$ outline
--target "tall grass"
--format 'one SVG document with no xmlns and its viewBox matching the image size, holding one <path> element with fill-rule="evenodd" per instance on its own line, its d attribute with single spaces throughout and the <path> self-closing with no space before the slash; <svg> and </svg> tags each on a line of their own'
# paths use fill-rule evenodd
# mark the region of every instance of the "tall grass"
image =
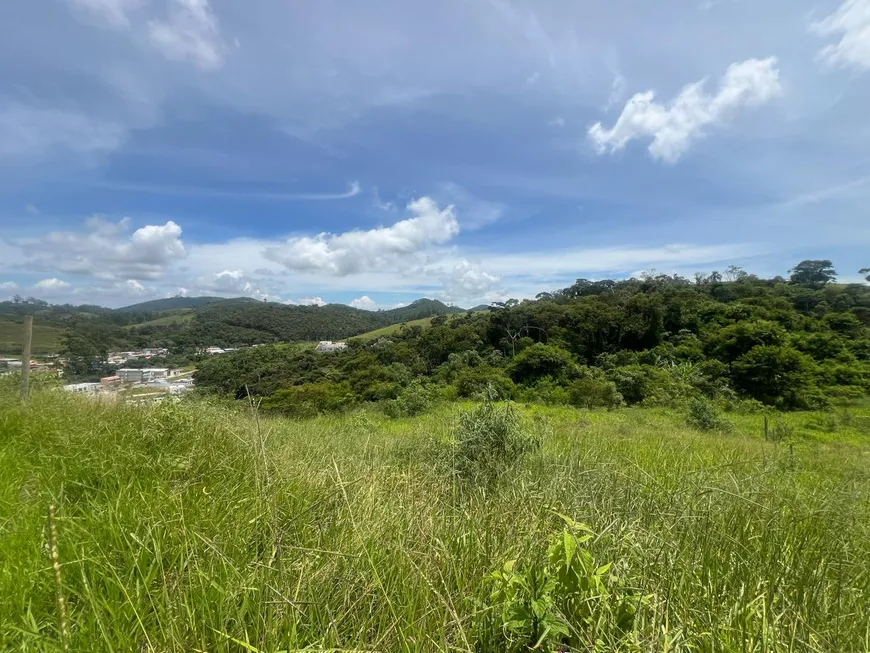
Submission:
<svg viewBox="0 0 870 653">
<path fill-rule="evenodd" d="M 765 442 L 739 419 L 732 435 L 704 434 L 685 426 L 685 417 L 661 411 L 538 411 L 548 430 L 542 449 L 508 471 L 498 484 L 456 493 L 453 479 L 432 465 L 432 441 L 450 440 L 460 417 L 455 407 L 407 420 L 388 420 L 374 414 L 295 421 L 255 420 L 250 411 L 205 403 L 162 404 L 147 408 L 102 405 L 59 393 L 37 393 L 26 406 L 0 401 L 0 650 L 59 651 L 57 596 L 64 596 L 71 651 L 279 651 L 300 650 L 455 651 L 495 650 L 479 626 L 495 612 L 486 578 L 510 559 L 531 560 L 544 554 L 566 515 L 589 526 L 595 535 L 584 544 L 596 561 L 611 562 L 620 586 L 647 598 L 626 638 L 599 631 L 586 650 L 693 651 L 870 651 L 870 508 L 869 447 L 862 443 L 799 442 L 793 447 Z M 52 503 L 62 587 L 57 588 L 45 515 Z"/>
</svg>

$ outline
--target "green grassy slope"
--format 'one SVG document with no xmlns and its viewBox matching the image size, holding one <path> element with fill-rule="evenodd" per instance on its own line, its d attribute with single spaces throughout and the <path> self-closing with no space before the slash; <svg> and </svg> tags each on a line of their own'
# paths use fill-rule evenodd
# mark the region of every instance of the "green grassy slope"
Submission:
<svg viewBox="0 0 870 653">
<path fill-rule="evenodd" d="M 128 325 L 123 328 L 128 329 L 142 327 L 146 327 L 163 326 L 177 324 L 188 324 L 195 317 L 195 309 L 177 309 L 155 319 L 141 323 Z"/>
<path fill-rule="evenodd" d="M 400 332 L 403 327 L 408 327 L 419 326 L 424 328 L 429 327 L 433 318 L 429 317 L 391 325 L 376 329 L 353 337 L 362 340 L 373 340 L 382 337 L 388 337 L 396 333 Z"/>
<path fill-rule="evenodd" d="M 507 614 L 492 598 L 490 575 L 512 559 L 521 573 L 546 559 L 548 537 L 562 537 L 562 513 L 588 525 L 595 535 L 579 546 L 589 554 L 589 572 L 613 562 L 602 583 L 581 596 L 579 616 L 570 620 L 572 632 L 596 651 L 864 651 L 870 634 L 864 615 L 870 598 L 870 493 L 868 436 L 857 420 L 870 417 L 870 410 L 854 411 L 848 425 L 860 441 L 824 443 L 798 438 L 792 447 L 761 441 L 758 415 L 740 417 L 734 435 L 704 435 L 687 428 L 682 415 L 658 410 L 583 411 L 538 409 L 526 416 L 523 428 L 543 437 L 543 448 L 491 488 L 456 486 L 439 469 L 436 443 L 450 439 L 461 409 L 453 405 L 412 420 L 391 421 L 374 412 L 305 421 L 260 419 L 260 430 L 248 410 L 209 404 L 164 404 L 142 409 L 100 403 L 64 394 L 37 395 L 26 408 L 0 398 L 0 650 L 55 651 L 59 649 L 54 575 L 45 540 L 47 505 L 56 505 L 59 558 L 73 651 L 446 651 L 521 651 L 498 641 Z M 620 604 L 638 611 L 633 623 L 615 611 Z M 794 420 L 822 418 L 820 414 L 788 416 Z"/>
<path fill-rule="evenodd" d="M 61 346 L 60 339 L 63 333 L 62 329 L 43 325 L 35 323 L 33 329 L 32 352 L 35 356 L 59 352 Z M 0 354 L 8 356 L 21 356 L 23 345 L 23 327 L 22 323 L 9 320 L 0 320 Z"/>
</svg>

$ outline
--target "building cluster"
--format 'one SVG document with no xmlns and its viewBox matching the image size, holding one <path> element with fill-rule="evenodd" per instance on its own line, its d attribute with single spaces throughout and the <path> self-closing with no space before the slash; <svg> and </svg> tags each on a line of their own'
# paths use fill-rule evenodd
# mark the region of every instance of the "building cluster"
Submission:
<svg viewBox="0 0 870 653">
<path fill-rule="evenodd" d="M 20 372 L 23 366 L 23 361 L 20 359 L 0 357 L 0 374 L 7 373 Z M 50 371 L 55 369 L 53 363 L 41 362 L 34 360 L 30 360 L 29 365 L 31 371 Z"/>
<path fill-rule="evenodd" d="M 146 348 L 139 350 L 135 350 L 120 352 L 110 352 L 106 362 L 111 365 L 120 365 L 132 360 L 136 360 L 143 359 L 147 360 L 153 357 L 160 357 L 168 355 L 168 350 L 164 348 Z"/>
<path fill-rule="evenodd" d="M 335 342 L 327 340 L 325 341 L 320 341 L 316 348 L 316 351 L 323 352 L 329 352 L 342 351 L 347 348 L 347 343 L 343 341 Z"/>
</svg>

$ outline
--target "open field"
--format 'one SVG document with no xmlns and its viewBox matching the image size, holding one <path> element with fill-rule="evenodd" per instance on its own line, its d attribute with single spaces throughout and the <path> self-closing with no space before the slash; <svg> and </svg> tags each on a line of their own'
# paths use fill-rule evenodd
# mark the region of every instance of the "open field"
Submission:
<svg viewBox="0 0 870 653">
<path fill-rule="evenodd" d="M 736 425 L 731 435 L 696 433 L 674 410 L 626 409 L 609 412 L 538 408 L 520 409 L 524 430 L 542 437 L 543 447 L 489 486 L 459 483 L 443 471 L 444 453 L 465 406 L 449 405 L 415 419 L 391 420 L 375 411 L 301 421 L 261 418 L 259 432 L 250 410 L 200 400 L 141 408 L 101 404 L 78 397 L 37 393 L 26 408 L 0 397 L 0 650 L 59 651 L 55 579 L 46 543 L 46 511 L 54 503 L 70 651 L 528 651 L 524 628 L 549 622 L 561 577 L 541 583 L 548 541 L 584 560 L 584 600 L 576 605 L 570 633 L 585 651 L 867 651 L 870 645 L 867 611 L 870 600 L 870 408 L 771 417 L 792 427 L 788 439 L 778 445 L 762 440 L 760 415 L 727 416 Z M 488 575 L 516 559 L 517 583 L 494 598 Z M 589 526 L 592 538 L 574 537 L 560 513 Z M 511 594 L 512 611 L 500 602 Z"/>
<path fill-rule="evenodd" d="M 367 332 L 348 339 L 359 339 L 365 341 L 374 340 L 381 337 L 388 337 L 401 331 L 403 327 L 411 327 L 418 326 L 424 328 L 429 327 L 434 317 L 428 317 L 391 325 Z M 467 313 L 457 313 L 446 315 L 447 321 L 454 319 L 458 316 L 462 316 Z"/>
<path fill-rule="evenodd" d="M 124 327 L 126 329 L 151 326 L 163 326 L 175 324 L 188 324 L 194 317 L 195 313 L 194 309 L 176 309 L 169 314 L 149 321 L 136 324 L 131 324 Z"/>
<path fill-rule="evenodd" d="M 23 344 L 23 323 L 6 320 L 0 320 L 0 355 L 21 356 Z M 60 347 L 60 340 L 63 330 L 58 328 L 46 326 L 35 323 L 33 329 L 32 351 L 34 355 L 41 355 L 59 352 Z"/>
</svg>

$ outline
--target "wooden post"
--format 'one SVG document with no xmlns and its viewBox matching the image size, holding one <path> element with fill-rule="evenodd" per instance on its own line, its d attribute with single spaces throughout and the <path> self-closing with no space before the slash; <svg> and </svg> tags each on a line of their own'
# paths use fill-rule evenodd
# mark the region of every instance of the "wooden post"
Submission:
<svg viewBox="0 0 870 653">
<path fill-rule="evenodd" d="M 29 394 L 30 361 L 32 345 L 32 336 L 33 316 L 26 316 L 24 319 L 24 337 L 22 361 L 21 374 L 21 396 L 22 400 L 26 400 Z"/>
</svg>

